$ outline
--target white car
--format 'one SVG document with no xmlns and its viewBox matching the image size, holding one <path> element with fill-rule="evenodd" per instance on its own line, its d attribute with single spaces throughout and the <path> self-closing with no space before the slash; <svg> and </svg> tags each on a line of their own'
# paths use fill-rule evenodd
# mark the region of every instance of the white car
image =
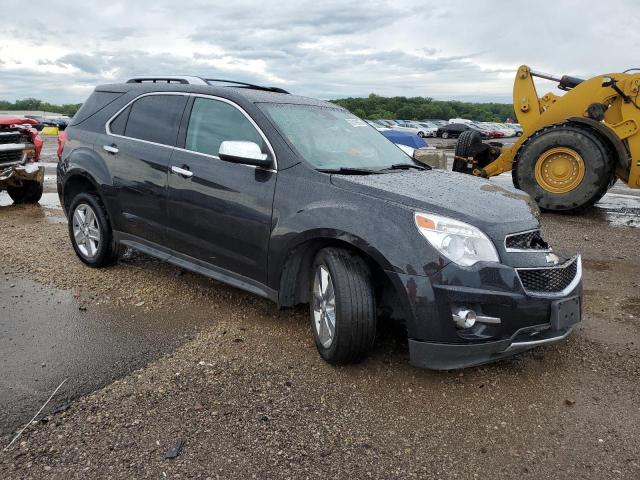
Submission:
<svg viewBox="0 0 640 480">
<path fill-rule="evenodd" d="M 391 128 L 394 130 L 407 132 L 415 134 L 421 137 L 435 136 L 435 132 L 438 128 L 427 127 L 417 122 L 407 122 L 401 125 L 392 126 Z"/>
<path fill-rule="evenodd" d="M 451 124 L 470 124 L 475 123 L 471 120 L 462 118 L 451 118 L 453 119 L 449 119 L 448 123 Z"/>
</svg>

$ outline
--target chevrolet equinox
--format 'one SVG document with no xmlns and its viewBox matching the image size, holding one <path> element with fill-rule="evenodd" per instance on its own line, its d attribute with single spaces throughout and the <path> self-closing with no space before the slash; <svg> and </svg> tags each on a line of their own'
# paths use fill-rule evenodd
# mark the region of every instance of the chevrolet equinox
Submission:
<svg viewBox="0 0 640 480">
<path fill-rule="evenodd" d="M 380 319 L 400 321 L 407 331 L 411 364 L 421 367 L 451 369 L 486 363 L 539 345 L 557 342 L 567 336 L 581 317 L 581 261 L 579 256 L 556 255 L 540 234 L 539 213 L 527 194 L 483 179 L 429 168 L 417 162 L 365 122 L 332 103 L 292 95 L 282 89 L 225 81 L 172 76 L 129 79 L 126 83 L 98 86 L 71 121 L 57 172 L 58 193 L 67 216 L 71 243 L 79 259 L 90 267 L 103 267 L 115 262 L 122 247 L 128 247 L 267 298 L 284 307 L 307 303 L 316 348 L 326 361 L 337 364 L 361 361 L 372 347 Z"/>
</svg>

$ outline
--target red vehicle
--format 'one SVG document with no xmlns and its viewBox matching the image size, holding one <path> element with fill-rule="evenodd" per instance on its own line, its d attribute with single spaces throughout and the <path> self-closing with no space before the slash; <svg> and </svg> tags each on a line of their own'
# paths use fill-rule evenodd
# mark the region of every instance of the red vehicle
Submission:
<svg viewBox="0 0 640 480">
<path fill-rule="evenodd" d="M 16 203 L 35 203 L 39 201 L 43 193 L 44 173 L 44 167 L 37 163 L 43 146 L 43 141 L 38 132 L 33 126 L 38 124 L 37 120 L 11 116 L 0 116 L 0 191 L 6 190 L 12 200 Z"/>
</svg>

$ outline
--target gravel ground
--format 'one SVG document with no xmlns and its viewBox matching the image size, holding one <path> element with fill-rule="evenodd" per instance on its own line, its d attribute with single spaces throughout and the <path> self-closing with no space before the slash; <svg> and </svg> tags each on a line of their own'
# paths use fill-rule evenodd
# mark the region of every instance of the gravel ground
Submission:
<svg viewBox="0 0 640 480">
<path fill-rule="evenodd" d="M 32 207 L 5 207 L 0 209 L 0 245 L 21 245 L 3 250 L 0 273 L 75 291 L 81 306 L 122 307 L 207 319 L 211 322 L 191 341 L 144 368 L 72 403 L 68 410 L 48 415 L 27 430 L 10 450 L 0 453 L 0 478 L 438 478 L 564 478 L 569 479 L 640 478 L 640 410 L 638 377 L 640 373 L 640 259 L 636 252 L 639 229 L 610 226 L 601 217 L 542 216 L 547 238 L 560 249 L 582 252 L 585 268 L 584 322 L 564 344 L 541 348 L 493 365 L 453 372 L 435 372 L 410 368 L 404 338 L 392 328 L 387 331 L 368 360 L 357 366 L 331 367 L 317 356 L 304 309 L 281 311 L 267 301 L 137 254 L 106 270 L 90 270 L 75 259 L 59 211 Z M 165 453 L 179 442 L 183 442 L 178 456 L 167 460 Z M 3 436 L 0 444 L 7 445 L 12 436 Z"/>
</svg>

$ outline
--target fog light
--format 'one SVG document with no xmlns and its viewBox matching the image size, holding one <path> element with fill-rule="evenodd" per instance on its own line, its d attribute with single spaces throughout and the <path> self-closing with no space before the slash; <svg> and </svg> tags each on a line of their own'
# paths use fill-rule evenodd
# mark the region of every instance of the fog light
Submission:
<svg viewBox="0 0 640 480">
<path fill-rule="evenodd" d="M 452 317 L 454 322 L 458 328 L 465 329 L 471 328 L 475 323 L 477 319 L 476 313 L 472 310 L 463 309 L 459 309 L 453 313 Z"/>
</svg>

